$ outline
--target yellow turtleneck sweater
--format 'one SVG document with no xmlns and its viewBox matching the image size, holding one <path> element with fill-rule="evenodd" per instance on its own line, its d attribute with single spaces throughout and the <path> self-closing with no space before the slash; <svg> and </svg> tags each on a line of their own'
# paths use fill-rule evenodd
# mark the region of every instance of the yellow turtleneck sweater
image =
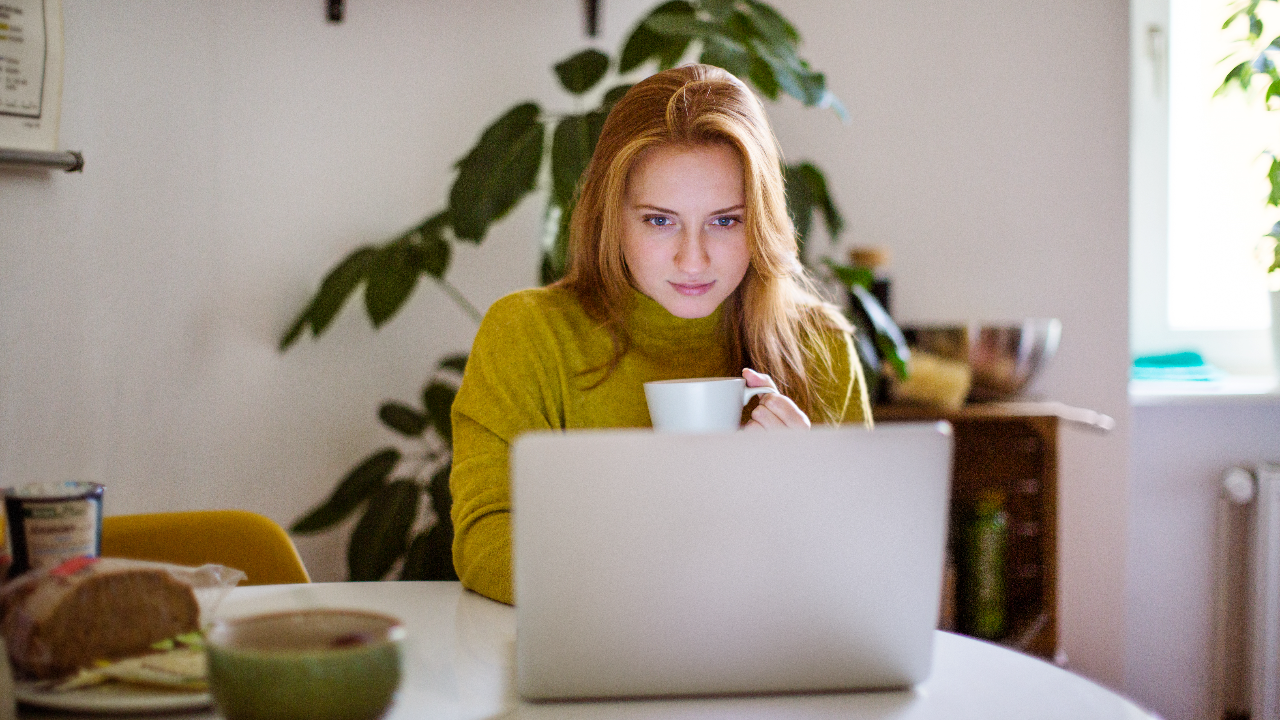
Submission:
<svg viewBox="0 0 1280 720">
<path fill-rule="evenodd" d="M 451 479 L 454 564 L 463 586 L 510 605 L 513 601 L 510 516 L 509 449 L 518 434 L 532 430 L 651 426 L 643 389 L 644 381 L 696 377 L 741 376 L 741 368 L 728 366 L 728 355 L 718 337 L 720 310 L 703 319 L 683 319 L 673 316 L 658 303 L 638 292 L 629 327 L 633 346 L 607 378 L 591 390 L 581 373 L 605 363 L 613 352 L 608 334 L 586 315 L 575 298 L 563 289 L 551 287 L 518 291 L 495 302 L 487 312 L 478 331 L 452 411 L 454 453 Z M 834 331 L 829 338 L 836 379 L 817 386 L 817 394 L 847 422 L 863 422 L 870 418 L 867 395 L 848 335 Z"/>
</svg>

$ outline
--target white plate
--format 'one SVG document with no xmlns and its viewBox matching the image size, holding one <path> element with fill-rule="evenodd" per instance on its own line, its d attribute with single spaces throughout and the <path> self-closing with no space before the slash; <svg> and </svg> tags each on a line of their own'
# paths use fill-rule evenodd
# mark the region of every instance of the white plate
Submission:
<svg viewBox="0 0 1280 720">
<path fill-rule="evenodd" d="M 155 689 L 118 683 L 110 683 L 62 692 L 51 692 L 40 688 L 41 683 L 34 681 L 17 681 L 15 685 L 15 696 L 18 701 L 29 705 L 47 709 L 93 713 L 163 712 L 204 709 L 212 704 L 211 695 L 206 691 L 187 691 Z"/>
</svg>

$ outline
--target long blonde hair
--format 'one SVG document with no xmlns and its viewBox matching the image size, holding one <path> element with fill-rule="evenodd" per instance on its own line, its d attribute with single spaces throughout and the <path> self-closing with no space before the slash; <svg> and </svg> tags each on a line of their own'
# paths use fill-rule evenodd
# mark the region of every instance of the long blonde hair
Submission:
<svg viewBox="0 0 1280 720">
<path fill-rule="evenodd" d="M 821 335 L 852 329 L 836 308 L 820 298 L 799 260 L 795 229 L 787 212 L 780 151 L 760 102 L 744 84 L 728 72 L 710 65 L 685 65 L 653 75 L 632 87 L 610 112 L 582 182 L 571 219 L 567 273 L 558 284 L 573 293 L 591 318 L 603 325 L 613 341 L 613 357 L 599 369 L 606 378 L 632 344 L 625 321 L 632 307 L 634 287 L 622 250 L 622 207 L 630 172 L 643 152 L 657 146 L 728 145 L 738 152 L 744 169 L 745 225 L 750 251 L 750 265 L 742 282 L 723 304 L 721 332 L 735 367 L 752 367 L 771 376 L 779 388 L 817 421 L 835 421 L 838 409 L 825 407 L 812 386 L 811 372 L 831 373 L 832 360 Z"/>
</svg>

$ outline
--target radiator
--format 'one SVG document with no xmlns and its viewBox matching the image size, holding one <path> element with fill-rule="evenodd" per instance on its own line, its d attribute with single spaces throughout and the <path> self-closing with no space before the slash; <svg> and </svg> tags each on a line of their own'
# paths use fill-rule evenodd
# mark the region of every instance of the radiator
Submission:
<svg viewBox="0 0 1280 720">
<path fill-rule="evenodd" d="M 1224 718 L 1248 717 L 1252 720 L 1280 720 L 1280 464 L 1260 463 L 1254 473 L 1236 466 L 1224 473 L 1222 494 L 1218 504 L 1216 551 L 1215 665 L 1217 692 L 1215 706 L 1222 709 Z M 1244 574 L 1232 570 L 1243 566 Z"/>
</svg>

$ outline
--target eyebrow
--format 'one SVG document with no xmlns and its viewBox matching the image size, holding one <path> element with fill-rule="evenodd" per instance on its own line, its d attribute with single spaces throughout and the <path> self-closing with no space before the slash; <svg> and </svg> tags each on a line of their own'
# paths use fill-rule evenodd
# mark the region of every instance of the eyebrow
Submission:
<svg viewBox="0 0 1280 720">
<path fill-rule="evenodd" d="M 673 215 L 680 215 L 675 211 L 658 206 L 641 203 L 633 207 L 638 210 L 650 210 Z M 718 215 L 743 210 L 745 209 L 745 204 L 739 204 L 729 207 L 713 211 L 710 215 Z"/>
</svg>

